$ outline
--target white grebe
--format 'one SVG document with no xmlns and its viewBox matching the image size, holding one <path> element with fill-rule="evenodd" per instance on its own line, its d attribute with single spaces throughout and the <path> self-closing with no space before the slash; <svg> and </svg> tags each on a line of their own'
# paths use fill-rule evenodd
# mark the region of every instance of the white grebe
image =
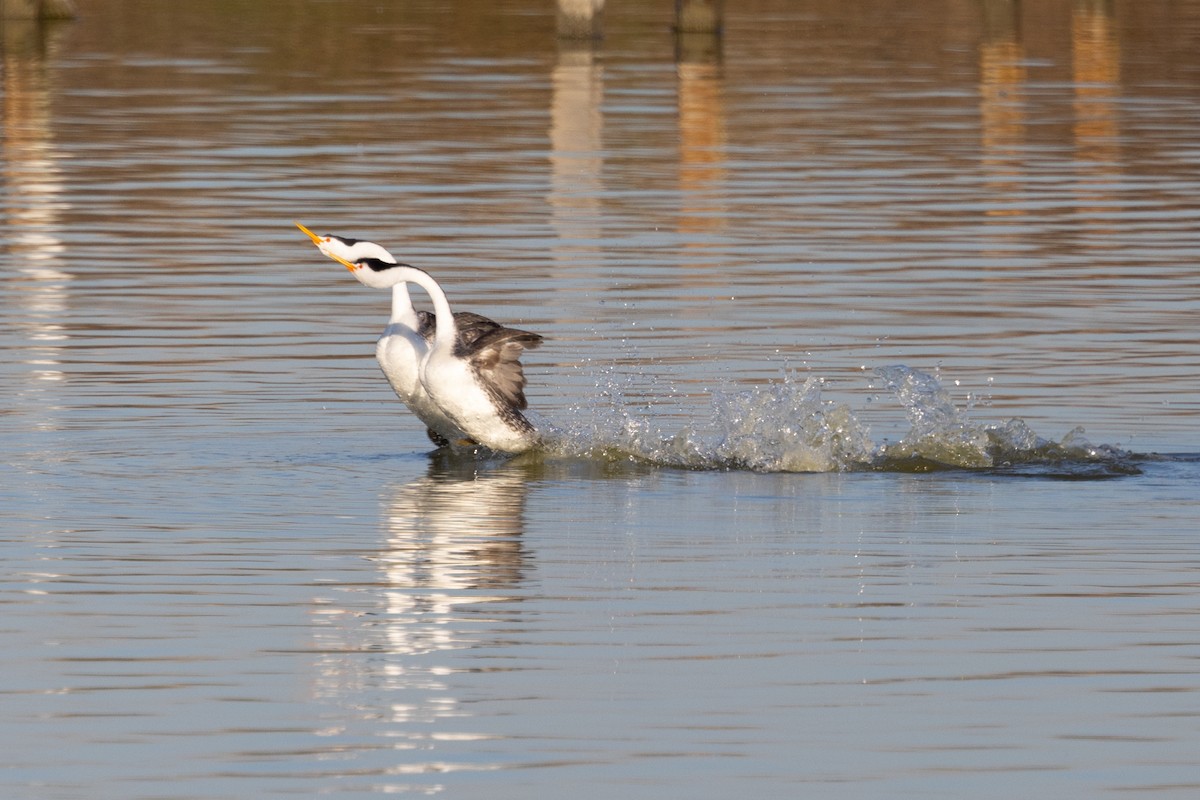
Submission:
<svg viewBox="0 0 1200 800">
<path fill-rule="evenodd" d="M 412 303 L 405 283 L 397 283 L 392 290 L 391 316 L 376 345 L 376 357 L 381 369 L 398 398 L 426 425 L 429 439 L 440 448 L 452 444 L 468 447 L 473 444 L 427 395 L 420 381 L 419 369 L 434 333 L 434 316 L 426 311 L 417 311 Z M 397 261 L 387 250 L 375 243 L 331 235 L 319 236 L 301 224 L 295 223 L 327 257 L 354 262 L 358 258 L 371 257 L 390 262 Z"/>
<path fill-rule="evenodd" d="M 477 443 L 501 452 L 522 452 L 535 446 L 540 437 L 521 412 L 528 406 L 524 393 L 525 377 L 519 359 L 524 349 L 534 349 L 542 343 L 541 335 L 502 326 L 485 317 L 467 312 L 452 313 L 444 292 L 436 281 L 421 269 L 397 263 L 388 251 L 373 243 L 331 236 L 320 237 L 296 223 L 326 255 L 344 265 L 367 287 L 393 289 L 392 316 L 377 347 L 377 359 L 398 396 L 435 432 L 453 444 L 466 445 Z M 419 284 L 432 298 L 435 314 L 415 311 L 404 285 L 409 282 Z"/>
</svg>

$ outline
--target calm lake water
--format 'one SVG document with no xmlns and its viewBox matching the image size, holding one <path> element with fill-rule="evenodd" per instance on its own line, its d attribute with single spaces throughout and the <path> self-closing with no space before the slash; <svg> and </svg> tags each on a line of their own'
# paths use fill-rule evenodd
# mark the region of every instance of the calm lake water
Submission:
<svg viewBox="0 0 1200 800">
<path fill-rule="evenodd" d="M 770 0 L 729 3 L 723 39 L 673 36 L 671 4 L 609 0 L 600 43 L 558 43 L 551 2 L 77 0 L 79 18 L 57 25 L 4 22 L 0 309 L 0 795 L 9 798 L 220 798 L 392 794 L 465 798 L 826 798 L 1196 797 L 1200 777 L 1200 3 Z M 372 356 L 389 304 L 317 252 L 292 223 L 378 242 L 439 278 L 455 304 L 546 335 L 546 345 L 525 357 L 530 402 L 553 447 L 518 459 L 431 454 L 423 429 L 392 395 Z"/>
</svg>

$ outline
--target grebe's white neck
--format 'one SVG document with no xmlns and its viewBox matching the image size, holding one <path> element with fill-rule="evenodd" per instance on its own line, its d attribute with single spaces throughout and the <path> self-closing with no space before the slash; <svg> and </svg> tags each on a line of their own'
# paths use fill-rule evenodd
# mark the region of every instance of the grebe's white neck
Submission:
<svg viewBox="0 0 1200 800">
<path fill-rule="evenodd" d="M 457 340 L 457 328 L 447 296 L 435 279 L 421 269 L 404 264 L 390 263 L 375 258 L 367 258 L 348 265 L 359 282 L 374 288 L 391 288 L 393 292 L 393 315 L 397 310 L 397 292 L 403 292 L 403 298 L 408 301 L 408 309 L 412 308 L 405 283 L 415 283 L 428 293 L 433 304 L 436 322 L 435 332 L 436 346 L 452 348 Z"/>
<path fill-rule="evenodd" d="M 415 331 L 419 329 L 419 319 L 410 297 L 406 282 L 396 283 L 392 290 L 392 299 L 391 314 L 388 325 L 402 324 Z"/>
</svg>

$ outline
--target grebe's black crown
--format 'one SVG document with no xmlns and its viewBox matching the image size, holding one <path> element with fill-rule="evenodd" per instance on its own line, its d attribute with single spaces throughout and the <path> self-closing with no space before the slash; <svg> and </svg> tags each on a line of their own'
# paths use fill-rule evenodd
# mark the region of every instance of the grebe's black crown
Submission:
<svg viewBox="0 0 1200 800">
<path fill-rule="evenodd" d="M 359 260 L 357 263 L 367 267 L 376 272 L 382 272 L 395 267 L 404 267 L 412 269 L 420 269 L 408 264 L 387 262 L 376 258 L 370 257 Z"/>
</svg>

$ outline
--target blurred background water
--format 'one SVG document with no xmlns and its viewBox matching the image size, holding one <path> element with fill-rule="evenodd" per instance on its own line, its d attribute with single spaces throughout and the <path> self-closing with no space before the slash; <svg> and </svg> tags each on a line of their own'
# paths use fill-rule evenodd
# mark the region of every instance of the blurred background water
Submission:
<svg viewBox="0 0 1200 800">
<path fill-rule="evenodd" d="M 1200 784 L 1198 466 L 1200 255 L 1200 4 L 989 0 L 727 3 L 723 37 L 674 35 L 671 3 L 608 2 L 600 42 L 558 41 L 553 3 L 79 0 L 71 22 L 4 22 L 0 309 L 1 445 L 0 793 L 10 798 L 221 798 L 389 793 L 462 797 L 665 796 L 1007 797 L 1022 795 L 1193 797 Z M 546 345 L 525 357 L 531 407 L 562 444 L 550 455 L 516 459 L 432 456 L 422 428 L 393 397 L 371 356 L 389 304 L 315 251 L 291 223 L 377 241 L 439 278 L 455 304 L 546 335 Z"/>
</svg>

